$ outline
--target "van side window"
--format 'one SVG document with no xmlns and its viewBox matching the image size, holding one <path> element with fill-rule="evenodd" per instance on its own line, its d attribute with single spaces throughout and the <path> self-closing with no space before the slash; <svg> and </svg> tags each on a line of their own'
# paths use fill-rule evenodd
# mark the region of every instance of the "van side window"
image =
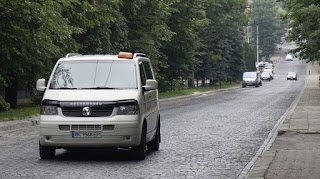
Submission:
<svg viewBox="0 0 320 179">
<path fill-rule="evenodd" d="M 150 63 L 148 61 L 144 61 L 142 62 L 144 67 L 147 79 L 154 79 L 150 65 Z"/>
<path fill-rule="evenodd" d="M 139 63 L 140 74 L 141 82 L 142 86 L 146 85 L 146 76 L 144 67 L 142 62 Z"/>
</svg>

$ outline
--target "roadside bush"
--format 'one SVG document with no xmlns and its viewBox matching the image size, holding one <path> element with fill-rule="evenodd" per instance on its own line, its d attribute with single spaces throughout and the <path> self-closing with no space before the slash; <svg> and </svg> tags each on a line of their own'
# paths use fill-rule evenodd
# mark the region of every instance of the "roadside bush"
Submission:
<svg viewBox="0 0 320 179">
<path fill-rule="evenodd" d="M 41 104 L 42 99 L 44 92 L 40 92 L 35 89 L 33 89 L 33 91 L 32 100 L 34 104 L 39 105 Z"/>
<path fill-rule="evenodd" d="M 4 111 L 8 111 L 10 108 L 10 104 L 5 101 L 1 95 L 0 97 L 0 112 Z"/>
</svg>

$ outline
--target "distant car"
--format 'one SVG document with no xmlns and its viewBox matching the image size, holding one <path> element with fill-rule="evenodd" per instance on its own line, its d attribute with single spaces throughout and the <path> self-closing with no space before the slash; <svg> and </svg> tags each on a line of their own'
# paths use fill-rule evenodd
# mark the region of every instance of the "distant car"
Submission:
<svg viewBox="0 0 320 179">
<path fill-rule="evenodd" d="M 274 64 L 273 61 L 269 60 L 264 63 L 268 64 L 266 63 L 273 64 Z"/>
<path fill-rule="evenodd" d="M 294 72 L 288 72 L 287 79 L 288 80 L 297 80 L 297 74 Z"/>
<path fill-rule="evenodd" d="M 266 80 L 271 81 L 272 77 L 271 76 L 271 72 L 266 71 L 261 73 L 261 78 L 262 80 Z"/>
<path fill-rule="evenodd" d="M 257 72 L 244 72 L 243 75 L 242 87 L 245 88 L 247 86 L 253 86 L 257 87 L 262 86 L 262 82 L 260 76 L 261 75 Z"/>
<path fill-rule="evenodd" d="M 293 56 L 291 54 L 287 54 L 285 58 L 286 58 L 286 61 L 293 61 Z"/>
<path fill-rule="evenodd" d="M 265 68 L 264 67 L 263 72 L 269 72 L 271 76 L 271 79 L 274 79 L 273 70 L 273 68 Z"/>
</svg>

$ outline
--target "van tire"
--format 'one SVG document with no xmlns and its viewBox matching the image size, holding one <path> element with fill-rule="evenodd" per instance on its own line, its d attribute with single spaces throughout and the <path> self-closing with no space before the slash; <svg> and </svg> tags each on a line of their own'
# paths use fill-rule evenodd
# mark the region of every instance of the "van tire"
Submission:
<svg viewBox="0 0 320 179">
<path fill-rule="evenodd" d="M 39 142 L 39 150 L 40 158 L 43 159 L 53 159 L 55 156 L 55 149 L 54 147 L 44 146 L 42 146 Z"/>
<path fill-rule="evenodd" d="M 161 145 L 159 145 L 161 141 L 160 125 L 160 119 L 158 122 L 156 133 L 155 138 L 148 143 L 147 146 L 148 150 L 152 151 L 156 151 L 159 150 L 159 146 Z"/>
<path fill-rule="evenodd" d="M 135 156 L 136 159 L 139 160 L 144 160 L 146 157 L 146 146 L 147 148 L 146 143 L 146 124 L 145 121 L 143 125 L 142 132 L 140 142 L 140 144 L 139 145 L 132 148 L 132 151 Z"/>
</svg>

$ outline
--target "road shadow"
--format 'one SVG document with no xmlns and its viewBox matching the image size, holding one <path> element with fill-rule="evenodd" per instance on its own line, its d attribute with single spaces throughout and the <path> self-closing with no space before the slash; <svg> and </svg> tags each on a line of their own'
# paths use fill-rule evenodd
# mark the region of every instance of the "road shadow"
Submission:
<svg viewBox="0 0 320 179">
<path fill-rule="evenodd" d="M 57 162 L 58 161 L 87 161 L 104 162 L 108 161 L 113 162 L 118 161 L 116 162 L 126 161 L 124 162 L 133 161 L 140 161 L 138 160 L 137 160 L 135 154 L 129 149 L 125 149 L 119 148 L 121 149 L 75 149 L 67 150 L 61 149 L 57 150 L 56 156 L 53 160 Z M 153 152 L 147 151 L 147 157 L 153 154 L 153 153 L 157 153 L 157 151 Z"/>
</svg>

